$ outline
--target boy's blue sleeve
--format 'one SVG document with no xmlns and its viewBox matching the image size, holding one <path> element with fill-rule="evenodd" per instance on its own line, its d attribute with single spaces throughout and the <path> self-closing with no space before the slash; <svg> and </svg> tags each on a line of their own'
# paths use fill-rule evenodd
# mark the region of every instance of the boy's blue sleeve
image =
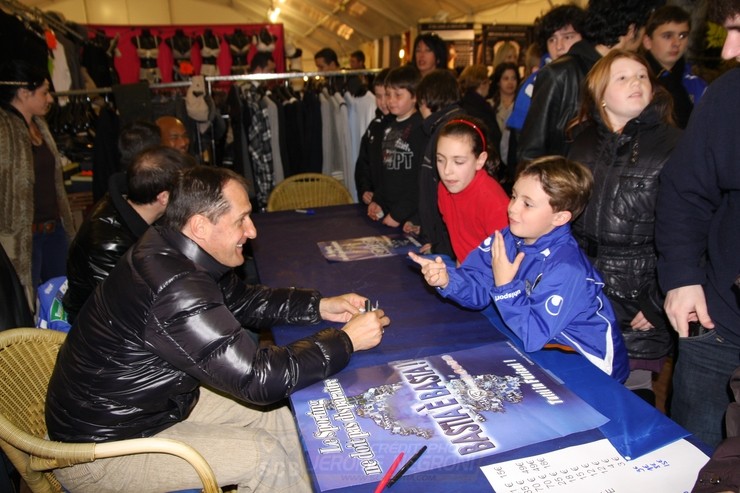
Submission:
<svg viewBox="0 0 740 493">
<path fill-rule="evenodd" d="M 494 284 L 491 264 L 490 249 L 484 247 L 485 242 L 477 248 L 470 252 L 461 266 L 456 269 L 448 269 L 449 283 L 445 289 L 438 289 L 443 297 L 451 299 L 464 307 L 472 309 L 482 309 L 491 304 L 491 288 Z"/>
<path fill-rule="evenodd" d="M 518 277 L 508 284 L 492 288 L 493 300 L 504 322 L 523 342 L 525 351 L 529 352 L 539 350 L 554 339 L 570 325 L 574 320 L 590 303 L 587 285 L 584 279 L 584 272 L 570 262 L 545 262 L 545 268 L 535 282 L 528 296 L 526 283 Z"/>
</svg>

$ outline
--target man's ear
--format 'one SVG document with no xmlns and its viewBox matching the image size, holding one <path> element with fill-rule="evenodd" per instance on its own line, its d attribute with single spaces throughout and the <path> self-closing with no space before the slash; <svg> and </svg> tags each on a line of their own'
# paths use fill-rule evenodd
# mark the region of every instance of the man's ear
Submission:
<svg viewBox="0 0 740 493">
<path fill-rule="evenodd" d="M 572 217 L 572 213 L 569 211 L 561 211 L 554 214 L 553 221 L 553 225 L 557 226 L 561 226 L 566 224 L 570 221 Z"/>
<path fill-rule="evenodd" d="M 644 49 L 649 51 L 652 47 L 652 38 L 646 34 L 644 34 L 642 40 L 642 45 Z"/>
<path fill-rule="evenodd" d="M 155 199 L 158 204 L 164 207 L 166 207 L 168 203 L 169 199 L 170 193 L 169 191 L 163 191 L 158 194 L 157 193 L 156 199 Z"/>
<path fill-rule="evenodd" d="M 199 240 L 203 240 L 208 237 L 213 225 L 206 217 L 200 214 L 195 214 L 186 222 L 184 234 L 197 242 Z"/>
</svg>

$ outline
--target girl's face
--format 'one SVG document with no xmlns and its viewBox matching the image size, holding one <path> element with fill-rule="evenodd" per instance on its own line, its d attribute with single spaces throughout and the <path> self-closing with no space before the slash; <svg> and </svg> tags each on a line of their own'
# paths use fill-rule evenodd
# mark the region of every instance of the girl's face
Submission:
<svg viewBox="0 0 740 493">
<path fill-rule="evenodd" d="M 436 68 L 436 57 L 433 51 L 422 41 L 420 41 L 415 48 L 415 54 L 416 66 L 423 76 Z"/>
<path fill-rule="evenodd" d="M 508 69 L 504 71 L 504 72 L 499 82 L 499 92 L 501 96 L 512 96 L 516 94 L 517 85 L 517 81 L 516 72 L 512 69 Z"/>
<path fill-rule="evenodd" d="M 397 88 L 386 86 L 386 92 L 388 108 L 390 113 L 396 116 L 398 120 L 402 120 L 414 113 L 416 109 L 416 99 L 406 88 Z"/>
<path fill-rule="evenodd" d="M 387 115 L 389 112 L 388 108 L 387 99 L 386 89 L 384 85 L 378 85 L 374 88 L 375 90 L 376 104 L 378 108 L 382 113 L 383 115 Z"/>
<path fill-rule="evenodd" d="M 473 151 L 473 139 L 467 135 L 445 135 L 438 138 L 436 153 L 436 162 L 441 181 L 450 193 L 458 193 L 464 190 L 473 180 L 478 170 L 482 169 L 488 156 L 486 152 L 482 152 L 477 158 Z"/>
<path fill-rule="evenodd" d="M 652 86 L 648 76 L 648 68 L 636 61 L 628 58 L 620 58 L 614 61 L 610 69 L 609 79 L 601 102 L 613 130 L 620 130 L 632 119 L 637 117 L 645 109 L 652 99 Z"/>
</svg>

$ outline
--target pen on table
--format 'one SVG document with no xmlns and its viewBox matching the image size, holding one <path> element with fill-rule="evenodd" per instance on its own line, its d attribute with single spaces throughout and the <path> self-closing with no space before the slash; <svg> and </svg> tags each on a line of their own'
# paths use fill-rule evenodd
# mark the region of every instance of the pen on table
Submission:
<svg viewBox="0 0 740 493">
<path fill-rule="evenodd" d="M 388 483 L 390 479 L 404 455 L 402 451 L 396 458 L 376 488 L 374 493 L 381 493 Z"/>
<path fill-rule="evenodd" d="M 389 488 L 404 475 L 407 471 L 420 457 L 426 450 L 427 446 L 425 445 L 410 458 L 395 475 L 388 483 L 387 486 Z"/>
<path fill-rule="evenodd" d="M 313 215 L 315 214 L 315 210 L 313 209 L 295 209 L 295 212 L 308 215 Z"/>
</svg>

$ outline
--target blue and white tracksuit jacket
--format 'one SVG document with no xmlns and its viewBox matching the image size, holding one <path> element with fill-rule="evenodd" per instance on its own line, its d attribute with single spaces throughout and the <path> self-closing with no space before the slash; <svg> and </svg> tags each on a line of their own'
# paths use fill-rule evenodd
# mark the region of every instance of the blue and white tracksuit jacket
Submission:
<svg viewBox="0 0 740 493">
<path fill-rule="evenodd" d="M 603 292 L 604 283 L 571 234 L 570 225 L 564 225 L 543 236 L 532 245 L 525 245 L 523 241 L 511 234 L 508 227 L 502 231 L 509 260 L 513 260 L 519 252 L 524 252 L 524 258 L 514 280 L 497 288 L 493 280 L 491 257 L 492 236 L 483 241 L 479 247 L 471 252 L 459 268 L 449 270 L 449 285 L 439 293 L 467 308 L 483 309 L 493 301 L 506 325 L 522 340 L 525 351 L 531 352 L 541 349 L 548 343 L 555 343 L 571 347 L 603 371 L 623 383 L 629 374 L 629 365 L 625 346 L 611 306 Z"/>
</svg>

